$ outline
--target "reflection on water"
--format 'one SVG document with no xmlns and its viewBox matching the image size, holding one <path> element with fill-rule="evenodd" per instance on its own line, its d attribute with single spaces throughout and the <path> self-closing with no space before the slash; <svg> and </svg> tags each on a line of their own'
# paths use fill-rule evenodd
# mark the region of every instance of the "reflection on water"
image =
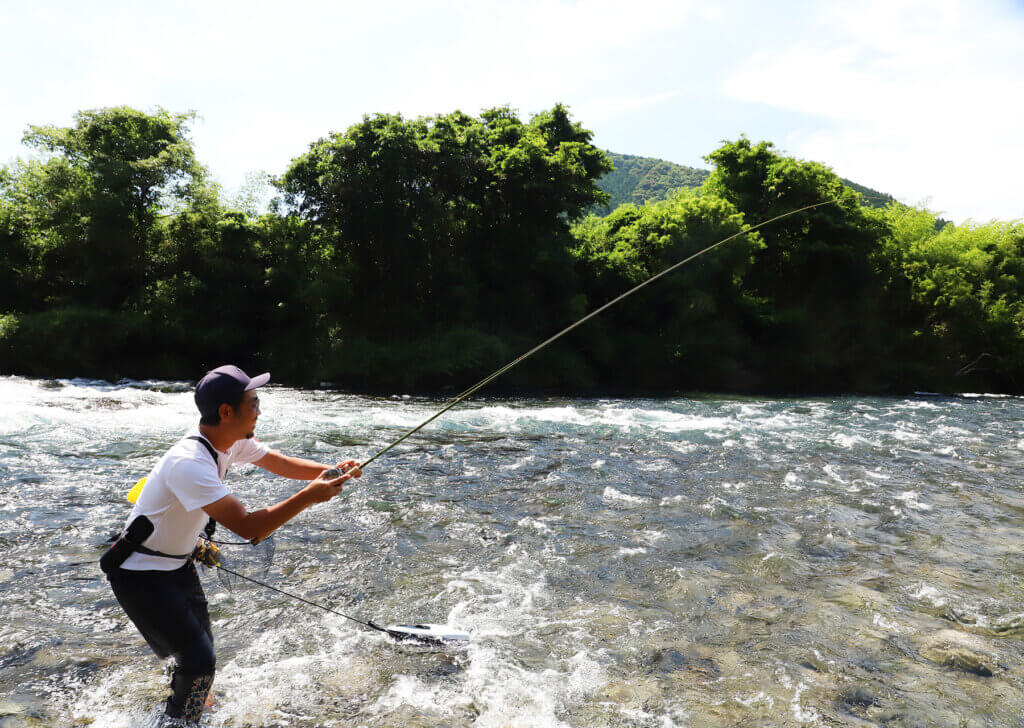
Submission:
<svg viewBox="0 0 1024 728">
<path fill-rule="evenodd" d="M 207 576 L 219 661 L 211 726 L 865 726 L 1021 726 L 1024 707 L 1024 558 L 1021 554 L 1024 401 L 1010 397 L 920 398 L 905 399 L 481 400 L 456 409 L 376 463 L 347 495 L 306 512 L 278 532 L 270 582 L 364 619 L 448 622 L 473 634 L 470 646 L 448 652 L 397 645 L 347 622 L 252 586 L 231 589 Z M 165 695 L 166 675 L 116 605 L 96 565 L 104 539 L 124 521 L 126 490 L 194 420 L 189 386 L 170 383 L 45 382 L 0 377 L 0 589 L 0 726 L 142 726 Z M 373 398 L 272 388 L 263 393 L 259 436 L 280 450 L 325 460 L 343 456 L 366 457 L 430 415 L 439 402 L 410 398 Z M 287 495 L 296 485 L 249 467 L 229 477 L 232 490 L 255 508 Z M 263 570 L 256 555 L 235 550 L 236 565 Z"/>
</svg>

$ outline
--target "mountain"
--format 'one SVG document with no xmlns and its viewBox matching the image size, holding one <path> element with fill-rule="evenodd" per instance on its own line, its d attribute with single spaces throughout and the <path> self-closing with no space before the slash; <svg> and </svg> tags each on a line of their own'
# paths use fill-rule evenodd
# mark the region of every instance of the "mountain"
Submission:
<svg viewBox="0 0 1024 728">
<path fill-rule="evenodd" d="M 708 170 L 681 165 L 655 158 L 615 153 L 605 150 L 615 168 L 598 181 L 598 187 L 612 197 L 607 206 L 593 208 L 592 213 L 605 216 L 621 204 L 630 203 L 639 205 L 668 198 L 679 188 L 698 188 L 710 174 Z M 842 178 L 843 183 L 865 196 L 865 205 L 873 207 L 884 207 L 895 200 L 891 196 Z"/>
<path fill-rule="evenodd" d="M 595 208 L 593 212 L 599 215 L 607 214 L 622 204 L 629 203 L 638 204 L 665 199 L 680 187 L 693 188 L 700 186 L 710 173 L 706 170 L 680 165 L 660 159 L 615 153 L 605 150 L 615 169 L 598 180 L 598 187 L 611 196 L 608 206 Z"/>
</svg>

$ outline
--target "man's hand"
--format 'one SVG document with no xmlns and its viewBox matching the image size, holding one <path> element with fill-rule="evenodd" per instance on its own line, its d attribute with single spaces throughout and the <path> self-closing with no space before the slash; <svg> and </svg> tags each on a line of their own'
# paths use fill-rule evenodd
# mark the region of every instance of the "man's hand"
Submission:
<svg viewBox="0 0 1024 728">
<path fill-rule="evenodd" d="M 333 478 L 324 478 L 327 472 L 326 469 L 323 473 L 305 487 L 302 491 L 314 502 L 325 502 L 342 492 L 341 484 L 345 481 L 354 476 L 350 473 L 345 473 Z"/>
<path fill-rule="evenodd" d="M 358 466 L 358 461 L 350 459 L 338 463 L 336 467 L 343 473 L 350 475 L 352 477 L 357 478 L 361 477 L 362 473 Z"/>
</svg>

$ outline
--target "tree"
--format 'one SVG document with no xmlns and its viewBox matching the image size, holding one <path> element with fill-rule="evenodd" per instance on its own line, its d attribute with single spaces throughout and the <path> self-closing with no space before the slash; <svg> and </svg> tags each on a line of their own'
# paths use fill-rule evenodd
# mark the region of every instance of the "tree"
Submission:
<svg viewBox="0 0 1024 728">
<path fill-rule="evenodd" d="M 743 292 L 742 281 L 754 253 L 762 246 L 757 232 L 730 242 L 659 280 L 620 303 L 596 321 L 587 323 L 593 333 L 578 338 L 601 369 L 600 377 L 605 386 L 623 390 L 706 389 L 742 389 L 752 383 L 744 361 L 746 345 L 741 329 L 751 303 Z M 682 191 L 670 200 L 643 206 L 623 205 L 606 218 L 589 217 L 573 230 L 578 243 L 574 251 L 580 263 L 586 292 L 592 308 L 615 297 L 692 254 L 743 229 L 743 217 L 730 203 L 717 197 Z"/>
<path fill-rule="evenodd" d="M 153 263 L 165 214 L 205 203 L 211 196 L 203 168 L 196 162 L 186 128 L 193 114 L 172 114 L 163 110 L 150 114 L 124 107 L 79 112 L 72 127 L 30 126 L 23 139 L 42 158 L 14 164 L 0 175 L 0 243 L 11 262 L 4 274 L 14 285 L 0 294 L 0 309 L 10 317 L 0 344 L 6 366 L 17 366 L 48 374 L 70 369 L 81 375 L 140 373 L 165 321 L 148 322 L 144 304 L 149 286 L 155 285 Z"/>
<path fill-rule="evenodd" d="M 887 231 L 881 217 L 862 207 L 857 195 L 824 165 L 780 156 L 769 141 L 753 144 L 743 136 L 738 141 L 725 144 L 705 158 L 716 167 L 703 187 L 706 194 L 718 195 L 736 206 L 750 225 L 811 205 L 819 205 L 760 228 L 765 245 L 757 252 L 746 282 L 752 295 L 763 301 L 762 315 L 750 333 L 762 360 L 759 367 L 770 386 L 792 391 L 835 390 L 872 391 L 886 386 L 892 354 L 888 346 L 902 335 L 889 329 L 891 297 L 885 287 L 890 262 L 881 250 Z"/>
<path fill-rule="evenodd" d="M 569 223 L 595 202 L 606 199 L 594 182 L 608 167 L 604 155 L 590 144 L 590 133 L 571 120 L 565 107 L 558 106 L 523 123 L 510 108 L 488 109 L 476 119 L 460 112 L 408 121 L 397 115 L 374 115 L 347 130 L 314 143 L 306 154 L 296 159 L 279 181 L 290 210 L 313 227 L 327 267 L 344 272 L 346 284 L 328 292 L 325 314 L 339 356 L 328 376 L 356 384 L 371 375 L 379 382 L 405 386 L 446 383 L 455 372 L 465 377 L 498 363 L 526 342 L 532 342 L 572 314 L 568 304 L 576 290 L 570 248 Z"/>
<path fill-rule="evenodd" d="M 20 211 L 14 229 L 36 271 L 39 298 L 34 306 L 74 303 L 116 310 L 138 301 L 145 286 L 148 256 L 154 224 L 162 207 L 189 196 L 204 182 L 205 172 L 196 161 L 186 133 L 193 114 L 172 114 L 161 109 L 152 115 L 125 107 L 78 112 L 73 127 L 29 126 L 23 142 L 43 154 L 45 160 L 16 164 L 3 181 L 3 197 Z"/>
<path fill-rule="evenodd" d="M 969 385 L 976 389 L 1020 392 L 1024 383 L 1024 222 L 1005 222 L 936 226 L 936 217 L 925 210 L 917 210 L 894 204 L 885 213 L 892 236 L 886 250 L 908 283 L 908 304 L 914 307 L 916 358 L 929 370 L 936 388 L 960 390 Z M 973 375 L 968 378 L 957 378 L 957 371 Z"/>
</svg>

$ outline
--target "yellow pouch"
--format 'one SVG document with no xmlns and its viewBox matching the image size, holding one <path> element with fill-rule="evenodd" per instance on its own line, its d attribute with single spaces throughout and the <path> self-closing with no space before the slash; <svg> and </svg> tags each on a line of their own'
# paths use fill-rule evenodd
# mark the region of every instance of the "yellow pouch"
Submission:
<svg viewBox="0 0 1024 728">
<path fill-rule="evenodd" d="M 142 491 L 147 479 L 144 477 L 137 482 L 126 495 L 128 502 L 134 504 L 136 503 Z"/>
</svg>

